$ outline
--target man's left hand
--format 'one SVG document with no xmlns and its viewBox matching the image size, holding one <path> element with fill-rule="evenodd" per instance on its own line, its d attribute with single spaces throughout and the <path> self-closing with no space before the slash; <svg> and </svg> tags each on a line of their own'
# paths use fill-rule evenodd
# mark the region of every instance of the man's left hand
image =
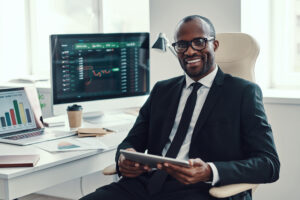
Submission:
<svg viewBox="0 0 300 200">
<path fill-rule="evenodd" d="M 193 184 L 199 182 L 204 182 L 211 181 L 212 173 L 212 171 L 209 165 L 205 162 L 198 158 L 194 159 L 189 159 L 190 167 L 185 167 L 168 163 L 158 164 L 157 167 L 159 169 L 164 170 L 180 182 L 187 185 L 189 184 Z"/>
</svg>

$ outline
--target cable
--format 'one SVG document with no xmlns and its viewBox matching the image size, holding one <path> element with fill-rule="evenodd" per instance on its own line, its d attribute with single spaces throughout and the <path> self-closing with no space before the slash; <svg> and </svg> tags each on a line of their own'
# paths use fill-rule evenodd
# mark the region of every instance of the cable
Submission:
<svg viewBox="0 0 300 200">
<path fill-rule="evenodd" d="M 83 177 L 80 177 L 80 189 L 82 197 L 85 196 L 83 189 Z"/>
</svg>

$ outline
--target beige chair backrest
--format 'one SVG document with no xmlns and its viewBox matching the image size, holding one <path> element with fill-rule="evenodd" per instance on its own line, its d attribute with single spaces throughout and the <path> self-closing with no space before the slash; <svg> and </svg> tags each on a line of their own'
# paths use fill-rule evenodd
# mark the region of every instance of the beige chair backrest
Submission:
<svg viewBox="0 0 300 200">
<path fill-rule="evenodd" d="M 217 33 L 216 38 L 219 42 L 219 47 L 216 53 L 216 62 L 222 70 L 224 72 L 230 74 L 234 76 L 240 77 L 250 81 L 255 82 L 255 77 L 254 70 L 257 57 L 259 53 L 259 46 L 255 39 L 251 36 L 247 34 L 243 33 Z"/>
</svg>

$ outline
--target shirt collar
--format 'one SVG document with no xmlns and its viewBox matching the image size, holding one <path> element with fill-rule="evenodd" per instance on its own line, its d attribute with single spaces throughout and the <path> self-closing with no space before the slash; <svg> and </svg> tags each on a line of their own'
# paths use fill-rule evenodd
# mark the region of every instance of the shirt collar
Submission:
<svg viewBox="0 0 300 200">
<path fill-rule="evenodd" d="M 218 66 L 216 65 L 215 69 L 210 73 L 204 77 L 197 81 L 200 83 L 204 86 L 208 88 L 210 88 L 214 80 L 218 70 Z M 187 74 L 185 74 L 186 84 L 186 86 L 184 87 L 188 88 L 191 84 L 195 82 L 194 80 L 190 78 Z"/>
</svg>

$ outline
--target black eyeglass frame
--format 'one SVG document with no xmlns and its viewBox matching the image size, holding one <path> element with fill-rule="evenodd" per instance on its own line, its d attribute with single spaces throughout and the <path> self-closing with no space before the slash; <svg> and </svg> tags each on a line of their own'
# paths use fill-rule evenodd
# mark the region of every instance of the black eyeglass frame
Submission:
<svg viewBox="0 0 300 200">
<path fill-rule="evenodd" d="M 190 41 L 183 41 L 183 40 L 172 43 L 172 45 L 176 53 L 180 54 L 185 53 L 190 46 L 193 47 L 191 48 L 197 51 L 201 51 L 206 48 L 208 40 L 209 41 L 215 40 L 215 37 L 210 37 L 206 38 L 198 37 L 199 38 L 195 38 Z M 200 39 L 204 40 L 205 44 L 203 48 L 199 49 L 198 49 L 193 46 L 193 42 L 196 40 L 199 40 Z M 176 46 L 179 42 L 185 42 L 183 43 L 187 44 L 186 49 L 183 51 L 177 51 Z"/>
</svg>

